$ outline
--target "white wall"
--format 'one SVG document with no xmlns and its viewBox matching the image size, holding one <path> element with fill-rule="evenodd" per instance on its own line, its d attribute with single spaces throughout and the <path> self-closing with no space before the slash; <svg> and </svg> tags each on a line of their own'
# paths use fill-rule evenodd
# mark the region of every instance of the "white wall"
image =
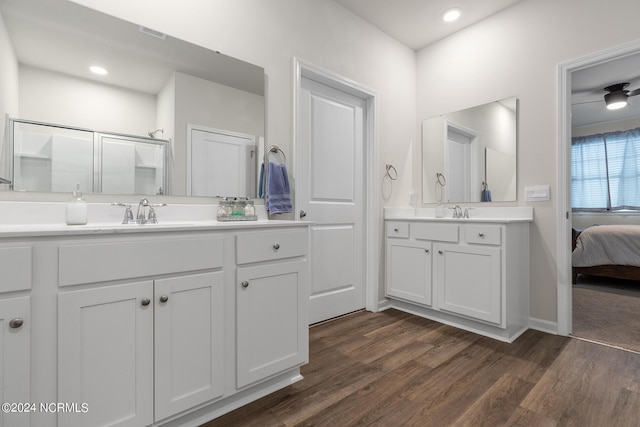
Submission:
<svg viewBox="0 0 640 427">
<path fill-rule="evenodd" d="M 524 186 L 546 184 L 551 185 L 551 201 L 531 204 L 534 208 L 534 222 L 531 228 L 531 317 L 554 323 L 557 319 L 557 196 L 558 192 L 556 172 L 558 115 L 557 106 L 558 95 L 557 86 L 558 64 L 640 38 L 640 26 L 631 24 L 617 26 L 605 31 L 606 18 L 614 10 L 630 17 L 640 14 L 640 3 L 636 0 L 612 0 L 605 2 L 598 0 L 525 0 L 499 14 L 423 49 L 417 53 L 417 123 L 444 112 L 454 111 L 500 98 L 515 95 L 519 98 L 518 205 L 527 205 L 522 196 Z"/>
<path fill-rule="evenodd" d="M 19 70 L 20 91 L 19 95 L 20 103 L 19 118 L 66 125 L 101 131 L 108 131 L 143 136 L 156 128 L 156 96 L 103 84 L 29 66 L 20 65 Z"/>
</svg>

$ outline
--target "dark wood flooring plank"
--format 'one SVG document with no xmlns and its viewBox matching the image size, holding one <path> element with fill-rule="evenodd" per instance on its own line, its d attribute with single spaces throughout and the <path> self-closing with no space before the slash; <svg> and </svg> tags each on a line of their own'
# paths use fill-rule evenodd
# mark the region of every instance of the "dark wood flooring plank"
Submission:
<svg viewBox="0 0 640 427">
<path fill-rule="evenodd" d="M 202 427 L 239 426 L 466 426 L 621 426 L 636 426 L 640 417 L 640 355 L 579 340 L 529 330 L 511 345 L 393 310 L 381 313 L 357 313 L 310 329 L 310 363 L 302 368 L 304 380 L 210 422 Z"/>
</svg>

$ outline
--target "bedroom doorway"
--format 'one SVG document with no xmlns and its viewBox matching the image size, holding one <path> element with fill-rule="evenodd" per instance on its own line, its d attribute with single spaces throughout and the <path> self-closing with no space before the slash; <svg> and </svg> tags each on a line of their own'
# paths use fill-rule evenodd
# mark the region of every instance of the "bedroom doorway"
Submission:
<svg viewBox="0 0 640 427">
<path fill-rule="evenodd" d="M 576 287 L 572 286 L 571 263 L 572 252 L 571 237 L 572 228 L 582 228 L 597 223 L 606 223 L 602 220 L 592 221 L 586 217 L 574 219 L 571 208 L 571 140 L 575 123 L 576 113 L 573 104 L 586 103 L 583 94 L 575 92 L 587 77 L 593 79 L 600 73 L 608 72 L 602 78 L 604 82 L 619 79 L 629 80 L 629 67 L 615 68 L 616 63 L 636 56 L 640 59 L 640 41 L 612 48 L 577 60 L 560 65 L 559 86 L 559 121 L 558 186 L 559 191 L 558 208 L 558 333 L 595 341 L 640 352 L 640 333 L 634 335 L 631 328 L 638 330 L 640 323 L 640 316 L 634 315 L 640 306 L 640 294 L 637 282 L 584 276 L 580 276 Z M 601 102 L 604 109 L 603 92 L 599 93 L 598 89 L 604 88 L 608 84 L 598 84 L 591 97 Z M 627 333 L 619 331 L 622 324 L 630 328 Z M 640 76 L 637 76 L 635 86 L 640 83 Z M 608 333 L 606 324 L 612 324 Z"/>
</svg>

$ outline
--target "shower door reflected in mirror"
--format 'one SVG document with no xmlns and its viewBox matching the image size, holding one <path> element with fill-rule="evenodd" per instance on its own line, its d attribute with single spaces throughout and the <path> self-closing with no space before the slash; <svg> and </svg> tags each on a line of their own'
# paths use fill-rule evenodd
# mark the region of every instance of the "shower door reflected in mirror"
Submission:
<svg viewBox="0 0 640 427">
<path fill-rule="evenodd" d="M 72 192 L 78 183 L 82 192 L 153 195 L 164 194 L 167 184 L 166 161 L 168 142 L 148 138 L 111 134 L 38 123 L 27 123 L 8 119 L 10 141 L 13 141 L 12 165 L 13 189 L 17 191 L 60 192 Z"/>
</svg>

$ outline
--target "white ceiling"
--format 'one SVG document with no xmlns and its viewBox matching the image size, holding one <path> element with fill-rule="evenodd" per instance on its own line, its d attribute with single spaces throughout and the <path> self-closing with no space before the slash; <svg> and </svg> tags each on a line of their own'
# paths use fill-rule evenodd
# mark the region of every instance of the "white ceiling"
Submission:
<svg viewBox="0 0 640 427">
<path fill-rule="evenodd" d="M 399 41 L 415 50 L 422 48 L 499 12 L 523 0 L 342 0 L 334 0 L 338 3 Z M 604 87 L 617 83 L 630 82 L 629 90 L 640 88 L 640 54 L 574 72 L 572 76 L 572 121 L 574 127 L 620 120 L 640 116 L 640 96 L 629 98 L 629 106 L 620 110 L 610 111 L 605 108 L 604 99 Z M 444 23 L 441 18 L 443 12 L 452 7 L 462 8 L 463 16 L 455 23 Z"/>
<path fill-rule="evenodd" d="M 572 95 L 572 127 L 623 120 L 640 116 L 640 96 L 630 97 L 628 107 L 618 110 L 607 110 L 604 103 L 605 87 L 613 84 L 626 82 L 631 84 L 627 89 L 631 91 L 640 88 L 640 54 L 635 54 L 573 72 L 571 77 Z"/>
<path fill-rule="evenodd" d="M 144 34 L 137 25 L 113 17 L 65 0 L 0 0 L 0 11 L 20 63 L 68 75 L 152 94 L 157 94 L 166 83 L 173 72 L 177 71 L 257 94 L 264 95 L 264 70 L 259 67 L 172 37 L 161 39 Z M 89 72 L 88 65 L 102 65 L 109 69 L 109 76 L 95 76 Z"/>
<path fill-rule="evenodd" d="M 523 0 L 334 0 L 338 3 L 399 41 L 415 50 L 417 50 L 514 5 Z M 463 11 L 459 20 L 448 24 L 442 20 L 443 12 L 455 6 Z"/>
</svg>

